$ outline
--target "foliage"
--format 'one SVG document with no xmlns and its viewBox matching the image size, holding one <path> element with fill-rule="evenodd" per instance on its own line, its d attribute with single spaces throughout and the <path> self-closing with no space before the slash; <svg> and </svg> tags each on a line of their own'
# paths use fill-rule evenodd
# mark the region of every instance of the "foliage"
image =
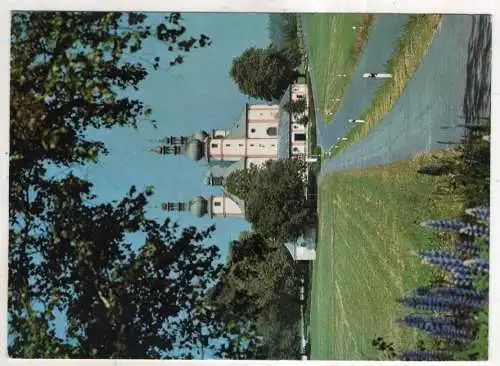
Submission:
<svg viewBox="0 0 500 366">
<path fill-rule="evenodd" d="M 400 322 L 406 326 L 422 329 L 434 337 L 438 337 L 449 343 L 445 351 L 451 356 L 454 350 L 458 359 L 467 359 L 487 358 L 487 345 L 488 319 L 484 315 L 488 305 L 488 284 L 489 264 L 487 251 L 488 247 L 488 227 L 465 223 L 459 220 L 435 220 L 425 222 L 424 226 L 442 231 L 458 232 L 459 235 L 473 237 L 475 241 L 455 242 L 456 253 L 440 250 L 432 250 L 422 251 L 417 253 L 423 262 L 452 273 L 450 282 L 456 287 L 438 287 L 426 286 L 415 289 L 413 296 L 401 297 L 400 302 L 404 306 L 440 314 L 434 317 L 419 315 L 409 315 L 403 318 Z M 411 350 L 401 355 L 401 360 L 438 360 L 435 353 L 443 350 Z M 484 222 L 489 222 L 489 207 L 476 207 L 464 211 Z"/>
<path fill-rule="evenodd" d="M 382 352 L 387 359 L 394 359 L 398 355 L 397 354 L 394 347 L 394 343 L 392 342 L 387 343 L 384 339 L 384 338 L 379 336 L 379 337 L 373 339 L 371 343 L 373 347 Z"/>
<path fill-rule="evenodd" d="M 298 274 L 294 264 L 283 245 L 278 245 L 256 233 L 243 233 L 238 241 L 231 242 L 228 264 L 211 293 L 211 302 L 215 309 L 226 319 L 226 323 L 242 319 L 252 325 L 255 332 L 255 337 L 260 339 L 260 352 L 264 354 L 266 359 L 287 359 L 296 357 L 295 352 L 290 352 L 298 343 Z"/>
<path fill-rule="evenodd" d="M 284 51 L 279 49 L 275 45 L 271 44 L 267 47 L 261 49 L 253 47 L 247 49 L 241 55 L 234 59 L 230 71 L 230 75 L 236 83 L 241 92 L 251 97 L 263 99 L 269 101 L 279 100 L 283 95 L 285 91 L 292 82 L 300 75 Z"/>
<path fill-rule="evenodd" d="M 299 66 L 301 61 L 301 55 L 298 36 L 298 29 L 299 15 L 288 13 L 275 13 L 269 15 L 268 29 L 271 42 L 279 48 L 283 50 L 291 62 L 294 67 Z"/>
<path fill-rule="evenodd" d="M 485 221 L 489 221 L 490 213 L 489 207 L 475 207 L 466 210 L 466 213 L 479 219 Z"/>
<path fill-rule="evenodd" d="M 304 182 L 305 163 L 298 159 L 283 159 L 285 160 L 267 161 L 263 167 L 255 167 L 229 174 L 226 187 L 229 192 L 240 196 L 245 202 L 246 219 L 251 223 L 254 230 L 267 238 L 272 238 L 278 241 L 283 242 L 298 238 L 314 220 L 314 214 L 311 203 L 305 198 L 305 188 L 306 182 Z"/>
<path fill-rule="evenodd" d="M 294 101 L 289 101 L 282 107 L 291 115 L 297 116 L 302 114 L 306 111 L 307 105 L 306 100 L 302 98 L 301 98 Z"/>
<path fill-rule="evenodd" d="M 200 231 L 193 227 L 181 229 L 167 219 L 162 222 L 146 218 L 148 199 L 153 193 L 150 186 L 140 193 L 133 185 L 121 200 L 110 202 L 98 201 L 92 190 L 92 183 L 72 174 L 73 166 L 95 162 L 108 151 L 102 142 L 87 140 L 86 135 L 89 129 L 111 128 L 116 126 L 136 128 L 150 117 L 151 110 L 140 100 L 120 96 L 121 92 L 136 89 L 152 70 L 134 59 L 146 40 L 155 40 L 173 54 L 170 67 L 182 63 L 185 52 L 211 44 L 203 33 L 199 38 L 188 37 L 180 13 L 167 14 L 164 22 L 154 25 L 142 13 L 40 12 L 13 12 L 11 26 L 10 164 L 9 219 L 9 353 L 10 357 L 145 358 L 171 358 L 190 358 L 194 358 L 193 350 L 224 334 L 230 336 L 239 329 L 229 327 L 217 313 L 205 308 L 204 300 L 209 286 L 217 279 L 222 268 L 217 246 L 206 243 L 215 227 Z M 68 321 L 63 338 L 55 336 L 54 324 L 57 313 Z M 50 168 L 66 168 L 66 175 L 60 178 L 49 177 Z M 135 249 L 129 241 L 132 234 L 142 236 L 143 245 Z M 159 56 L 151 60 L 153 70 L 160 66 Z"/>
</svg>

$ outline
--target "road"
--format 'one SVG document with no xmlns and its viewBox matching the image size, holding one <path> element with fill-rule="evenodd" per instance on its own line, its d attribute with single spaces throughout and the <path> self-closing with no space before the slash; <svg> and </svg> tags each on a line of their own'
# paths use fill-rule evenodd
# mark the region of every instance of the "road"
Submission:
<svg viewBox="0 0 500 366">
<path fill-rule="evenodd" d="M 353 79 L 337 112 L 330 123 L 325 124 L 318 109 L 316 112 L 316 119 L 318 144 L 325 151 L 329 150 L 336 141 L 337 137 L 344 136 L 352 126 L 347 120 L 351 118 L 358 118 L 371 102 L 376 91 L 382 81 L 378 79 L 365 79 L 360 76 L 366 72 L 378 72 L 385 71 L 385 63 L 389 60 L 393 53 L 397 41 L 400 37 L 402 29 L 408 18 L 408 15 L 379 15 L 375 19 L 370 38 L 367 42 L 363 53 L 355 70 Z M 308 60 L 314 99 L 316 108 L 319 104 L 316 91 L 318 83 L 314 78 L 312 61 L 310 56 Z M 301 15 L 305 47 L 309 50 L 309 41 L 306 26 Z M 337 73 L 342 74 L 341 69 Z"/>
<path fill-rule="evenodd" d="M 463 15 L 445 15 L 435 38 L 419 69 L 414 74 L 403 94 L 391 111 L 370 134 L 334 158 L 322 163 L 322 173 L 353 168 L 364 168 L 406 159 L 417 151 L 434 151 L 449 147 L 460 141 L 463 135 L 463 129 L 453 125 L 464 123 L 463 116 L 489 115 L 490 85 L 491 64 L 485 61 L 491 57 L 491 24 L 486 17 Z M 349 128 L 334 127 L 338 121 L 340 125 L 345 115 L 340 115 L 340 121 L 335 116 L 331 127 L 321 127 L 322 121 L 317 120 L 317 125 L 322 134 L 319 141 L 322 146 L 332 146 L 336 139 L 346 134 Z M 358 95 L 364 99 L 363 103 L 366 108 L 366 91 L 360 83 L 356 83 L 363 71 L 358 67 L 346 99 L 346 110 L 350 111 L 347 106 L 356 104 L 350 100 Z M 363 54 L 363 59 L 372 58 L 371 37 Z M 385 58 L 390 58 L 390 51 Z M 352 107 L 356 112 L 360 110 Z"/>
</svg>

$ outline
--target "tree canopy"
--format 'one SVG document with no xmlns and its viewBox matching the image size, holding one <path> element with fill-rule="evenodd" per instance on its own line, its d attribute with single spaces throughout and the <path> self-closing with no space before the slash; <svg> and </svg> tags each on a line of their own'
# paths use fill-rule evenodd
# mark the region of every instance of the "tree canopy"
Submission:
<svg viewBox="0 0 500 366">
<path fill-rule="evenodd" d="M 269 37 L 272 43 L 284 51 L 287 56 L 292 63 L 294 67 L 298 67 L 301 62 L 302 53 L 300 47 L 298 28 L 299 19 L 300 15 L 289 13 L 273 13 L 269 15 L 268 27 Z"/>
<path fill-rule="evenodd" d="M 151 111 L 142 101 L 120 96 L 120 91 L 139 88 L 142 80 L 161 65 L 159 57 L 152 58 L 150 67 L 134 59 L 133 54 L 139 54 L 144 40 L 155 39 L 172 53 L 169 67 L 180 64 L 188 51 L 210 45 L 208 36 L 189 37 L 180 13 L 169 13 L 161 24 L 151 24 L 145 14 L 110 12 L 13 12 L 11 22 L 10 168 L 9 205 L 9 296 L 8 300 L 9 352 L 10 357 L 149 358 L 193 358 L 197 348 L 208 345 L 207 338 L 233 337 L 227 348 L 214 350 L 222 357 L 238 353 L 243 358 L 246 354 L 238 338 L 233 336 L 244 324 L 226 324 L 206 304 L 207 292 L 221 274 L 218 246 L 207 243 L 214 229 L 179 228 L 168 220 L 159 221 L 147 218 L 147 204 L 153 194 L 152 187 L 131 187 L 121 200 L 110 202 L 98 201 L 92 183 L 75 174 L 73 167 L 97 162 L 100 155 L 108 153 L 104 142 L 88 140 L 85 133 L 91 128 L 108 129 L 116 126 L 138 128 L 142 122 L 149 121 Z M 62 336 L 56 334 L 54 320 L 58 313 L 68 320 Z M 65 176 L 56 178 L 49 175 L 52 167 L 67 168 Z M 143 243 L 138 249 L 132 246 L 130 234 L 141 234 Z"/>
<path fill-rule="evenodd" d="M 271 43 L 268 47 L 260 49 L 253 47 L 247 49 L 238 57 L 234 59 L 230 71 L 231 76 L 241 91 L 250 97 L 259 98 L 269 101 L 279 100 L 292 82 L 296 80 L 299 74 L 294 65 L 285 52 Z"/>
<path fill-rule="evenodd" d="M 245 202 L 245 214 L 247 221 L 251 223 L 254 230 L 265 237 L 284 242 L 299 237 L 315 219 L 313 207 L 305 196 L 306 181 L 304 181 L 305 163 L 298 159 L 283 159 L 279 160 L 270 160 L 261 167 L 252 166 L 246 169 L 234 172 L 229 175 L 226 182 L 226 188 L 230 193 L 240 196 Z"/>
<path fill-rule="evenodd" d="M 298 328 L 300 319 L 299 304 L 299 280 L 300 272 L 283 245 L 253 232 L 248 233 L 243 232 L 239 239 L 231 243 L 228 264 L 222 273 L 219 281 L 211 293 L 212 305 L 226 316 L 226 323 L 233 319 L 246 319 L 252 326 L 254 333 L 254 337 L 259 343 L 259 352 L 254 354 L 252 358 L 279 359 L 295 359 L 299 352 Z"/>
</svg>

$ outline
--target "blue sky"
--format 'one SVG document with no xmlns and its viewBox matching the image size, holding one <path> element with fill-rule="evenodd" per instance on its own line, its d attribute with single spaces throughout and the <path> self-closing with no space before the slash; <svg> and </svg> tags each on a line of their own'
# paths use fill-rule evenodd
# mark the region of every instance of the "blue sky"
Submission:
<svg viewBox="0 0 500 366">
<path fill-rule="evenodd" d="M 172 56 L 160 42 L 154 41 L 146 42 L 138 60 L 150 60 L 157 55 L 163 60 L 162 66 L 157 72 L 153 71 L 141 85 L 139 91 L 129 95 L 143 99 L 153 110 L 152 118 L 158 120 L 158 128 L 145 124 L 136 131 L 129 128 L 118 128 L 96 131 L 89 136 L 105 142 L 111 153 L 103 157 L 98 164 L 87 166 L 80 171 L 95 184 L 95 191 L 100 199 L 108 201 L 122 197 L 131 185 L 135 185 L 140 189 L 152 184 L 156 187 L 151 206 L 160 206 L 164 201 L 187 201 L 198 195 L 207 195 L 221 193 L 217 187 L 207 187 L 202 182 L 206 169 L 204 161 L 195 162 L 183 156 L 160 156 L 146 150 L 156 145 L 148 140 L 171 136 L 189 135 L 201 129 L 230 128 L 241 112 L 244 103 L 250 99 L 241 93 L 228 74 L 233 58 L 238 56 L 247 48 L 252 46 L 263 47 L 269 43 L 267 28 L 268 14 L 208 14 L 188 13 L 183 15 L 188 34 L 195 36 L 203 33 L 212 38 L 212 46 L 187 53 L 183 64 L 169 68 L 168 61 Z M 168 213 L 181 227 L 192 225 L 203 228 L 215 223 L 217 229 L 213 237 L 213 242 L 220 246 L 223 258 L 227 256 L 228 242 L 237 238 L 241 230 L 249 230 L 249 225 L 243 219 L 235 218 L 208 219 L 194 217 L 191 213 Z M 166 218 L 167 213 L 155 207 L 150 207 L 149 214 L 160 219 Z M 149 18 L 159 20 L 165 16 L 160 13 L 150 13 Z"/>
<path fill-rule="evenodd" d="M 103 141 L 110 151 L 109 155 L 103 156 L 97 164 L 90 164 L 79 168 L 75 172 L 94 183 L 94 191 L 98 196 L 98 201 L 109 201 L 122 198 L 132 184 L 143 190 L 148 184 L 156 187 L 147 214 L 160 220 L 169 216 L 182 227 L 193 225 L 202 230 L 215 223 L 216 229 L 211 241 L 220 247 L 222 261 L 227 257 L 229 242 L 238 238 L 241 231 L 250 229 L 249 223 L 240 218 L 223 218 L 219 219 L 197 218 L 190 213 L 164 212 L 159 207 L 164 201 L 188 201 L 198 195 L 206 196 L 221 193 L 220 188 L 205 186 L 202 181 L 207 169 L 203 161 L 195 162 L 186 157 L 160 156 L 148 151 L 154 144 L 149 140 L 172 136 L 186 136 L 203 129 L 230 128 L 238 117 L 245 103 L 251 101 L 247 96 L 241 93 L 228 74 L 233 58 L 238 56 L 250 46 L 263 47 L 269 43 L 267 27 L 268 14 L 187 13 L 183 16 L 188 36 L 197 36 L 202 33 L 208 35 L 212 41 L 212 46 L 187 53 L 183 64 L 170 68 L 167 63 L 173 57 L 164 44 L 152 40 L 145 42 L 140 55 L 131 57 L 136 61 L 143 61 L 150 65 L 151 73 L 140 86 L 139 91 L 126 94 L 131 97 L 141 99 L 152 108 L 152 118 L 158 122 L 157 130 L 146 122 L 136 130 L 129 128 L 115 128 L 108 130 L 95 130 L 88 133 L 89 138 Z M 60 313 L 55 325 L 58 336 L 63 336 L 66 320 Z M 151 60 L 158 55 L 163 62 L 159 70 L 153 72 Z M 149 13 L 152 24 L 157 24 L 165 15 L 161 13 Z M 138 246 L 143 245 L 143 236 L 137 233 L 131 241 Z M 61 175 L 59 171 L 53 170 L 50 175 Z"/>
</svg>

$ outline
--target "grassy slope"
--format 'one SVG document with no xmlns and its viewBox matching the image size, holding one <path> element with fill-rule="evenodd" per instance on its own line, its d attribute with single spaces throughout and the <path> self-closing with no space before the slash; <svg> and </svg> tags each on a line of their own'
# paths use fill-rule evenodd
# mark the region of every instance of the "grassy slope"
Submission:
<svg viewBox="0 0 500 366">
<path fill-rule="evenodd" d="M 331 99 L 338 97 L 342 98 L 345 91 L 351 82 L 351 77 L 341 78 L 335 76 L 339 74 L 353 74 L 357 61 L 362 52 L 364 44 L 369 35 L 374 16 L 358 14 L 307 14 L 305 18 L 305 25 L 308 30 L 312 65 L 314 65 L 314 77 L 317 84 L 318 106 L 325 121 L 331 119 L 340 104 Z M 363 25 L 362 29 L 354 31 L 351 27 Z"/>
<path fill-rule="evenodd" d="M 386 79 L 377 91 L 371 104 L 365 111 L 359 119 L 365 119 L 366 123 L 356 125 L 351 129 L 347 135 L 348 141 L 339 144 L 339 149 L 332 149 L 332 156 L 338 154 L 367 135 L 392 109 L 402 94 L 407 84 L 420 65 L 435 35 L 442 17 L 441 15 L 412 15 L 406 25 L 401 38 L 398 42 L 396 49 L 391 59 L 388 63 L 387 72 L 392 73 L 393 79 Z"/>
<path fill-rule="evenodd" d="M 432 272 L 417 261 L 410 251 L 438 245 L 435 234 L 420 227 L 417 223 L 427 219 L 454 217 L 462 210 L 458 204 L 442 197 L 438 200 L 431 192 L 441 178 L 417 174 L 415 170 L 433 160 L 427 155 L 420 154 L 408 161 L 364 170 L 355 170 L 327 175 L 322 182 L 319 194 L 319 234 L 317 259 L 314 265 L 310 321 L 312 349 L 312 359 L 377 359 L 378 355 L 370 343 L 374 337 L 381 336 L 404 347 L 413 346 L 417 338 L 417 332 L 393 323 L 404 311 L 394 300 L 398 297 L 407 293 L 418 284 L 426 283 Z"/>
</svg>

